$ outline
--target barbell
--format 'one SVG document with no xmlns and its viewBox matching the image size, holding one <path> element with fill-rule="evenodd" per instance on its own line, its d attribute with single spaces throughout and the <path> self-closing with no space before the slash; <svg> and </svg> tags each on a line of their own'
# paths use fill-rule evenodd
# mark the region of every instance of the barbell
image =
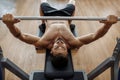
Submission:
<svg viewBox="0 0 120 80">
<path fill-rule="evenodd" d="M 79 16 L 69 17 L 65 17 L 61 16 L 63 17 L 59 16 L 14 16 L 15 19 L 26 20 L 83 20 L 84 21 L 85 20 L 90 21 L 94 21 L 107 20 L 107 18 L 105 17 L 87 17 Z M 120 17 L 118 17 L 118 21 L 120 21 Z M 0 20 L 2 20 L 2 17 L 0 17 Z"/>
</svg>

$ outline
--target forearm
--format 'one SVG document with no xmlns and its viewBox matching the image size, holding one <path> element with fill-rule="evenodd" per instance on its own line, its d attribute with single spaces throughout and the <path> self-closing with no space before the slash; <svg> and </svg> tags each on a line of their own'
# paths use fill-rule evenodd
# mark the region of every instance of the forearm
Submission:
<svg viewBox="0 0 120 80">
<path fill-rule="evenodd" d="M 112 25 L 107 25 L 105 24 L 104 26 L 99 29 L 94 33 L 92 33 L 76 38 L 83 44 L 88 44 L 100 38 L 106 34 L 111 26 Z"/>
<path fill-rule="evenodd" d="M 8 28 L 14 37 L 18 38 L 21 34 L 21 31 L 14 25 L 7 25 Z"/>
<path fill-rule="evenodd" d="M 93 38 L 95 40 L 102 37 L 103 36 L 107 33 L 109 29 L 112 25 L 113 24 L 104 24 L 104 26 L 99 29 L 94 33 Z"/>
</svg>

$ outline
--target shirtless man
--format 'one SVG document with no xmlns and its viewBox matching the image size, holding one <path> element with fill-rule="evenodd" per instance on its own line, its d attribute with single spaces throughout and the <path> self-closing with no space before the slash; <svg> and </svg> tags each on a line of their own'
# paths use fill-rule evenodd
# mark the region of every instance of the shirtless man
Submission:
<svg viewBox="0 0 120 80">
<path fill-rule="evenodd" d="M 68 54 L 67 50 L 70 49 L 75 48 L 79 48 L 84 45 L 88 44 L 102 37 L 107 33 L 111 26 L 117 22 L 117 17 L 113 15 L 109 15 L 107 18 L 107 20 L 103 20 L 99 22 L 104 24 L 103 25 L 103 26 L 98 29 L 95 33 L 90 33 L 90 34 L 78 37 L 74 37 L 70 30 L 70 21 L 64 20 L 51 20 L 41 21 L 46 24 L 46 29 L 44 35 L 41 37 L 39 37 L 32 35 L 24 33 L 21 33 L 21 32 L 18 27 L 15 26 L 15 23 L 17 23 L 21 21 L 18 19 L 14 19 L 13 15 L 9 14 L 6 14 L 5 16 L 4 14 L 2 19 L 3 21 L 6 25 L 10 31 L 13 35 L 14 36 L 22 41 L 33 45 L 37 47 L 40 47 L 41 49 L 46 48 L 51 50 L 52 60 L 53 65 L 58 67 L 62 67 L 66 65 L 67 63 L 67 54 Z M 41 13 L 41 15 L 46 16 L 70 16 L 74 15 L 75 6 L 75 2 L 74 0 L 70 0 L 67 5 L 64 9 L 58 10 L 54 8 L 53 8 L 48 4 L 46 0 L 42 0 L 41 9 L 40 7 Z"/>
</svg>

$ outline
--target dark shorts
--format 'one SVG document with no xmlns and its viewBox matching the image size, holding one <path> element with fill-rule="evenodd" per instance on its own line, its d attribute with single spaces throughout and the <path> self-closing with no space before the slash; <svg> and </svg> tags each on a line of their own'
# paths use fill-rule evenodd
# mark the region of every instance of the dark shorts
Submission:
<svg viewBox="0 0 120 80">
<path fill-rule="evenodd" d="M 40 7 L 41 7 L 42 13 L 43 11 L 44 16 L 72 16 L 72 14 L 73 14 L 75 10 L 75 6 L 72 4 L 67 4 L 65 8 L 58 10 L 57 9 L 52 7 L 47 3 L 42 3 Z"/>
</svg>

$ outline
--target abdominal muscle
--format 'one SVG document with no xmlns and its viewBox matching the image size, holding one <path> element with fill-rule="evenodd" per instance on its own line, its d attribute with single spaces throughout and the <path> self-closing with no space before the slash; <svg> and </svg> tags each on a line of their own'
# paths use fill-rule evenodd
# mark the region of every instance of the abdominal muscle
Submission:
<svg viewBox="0 0 120 80">
<path fill-rule="evenodd" d="M 61 25 L 59 24 L 63 25 L 61 24 L 66 25 L 67 28 L 71 28 L 69 27 L 70 23 L 69 25 L 68 21 L 64 20 L 47 20 L 46 25 L 47 23 L 47 28 L 49 28 L 53 25 L 56 24 L 58 24 Z"/>
</svg>

